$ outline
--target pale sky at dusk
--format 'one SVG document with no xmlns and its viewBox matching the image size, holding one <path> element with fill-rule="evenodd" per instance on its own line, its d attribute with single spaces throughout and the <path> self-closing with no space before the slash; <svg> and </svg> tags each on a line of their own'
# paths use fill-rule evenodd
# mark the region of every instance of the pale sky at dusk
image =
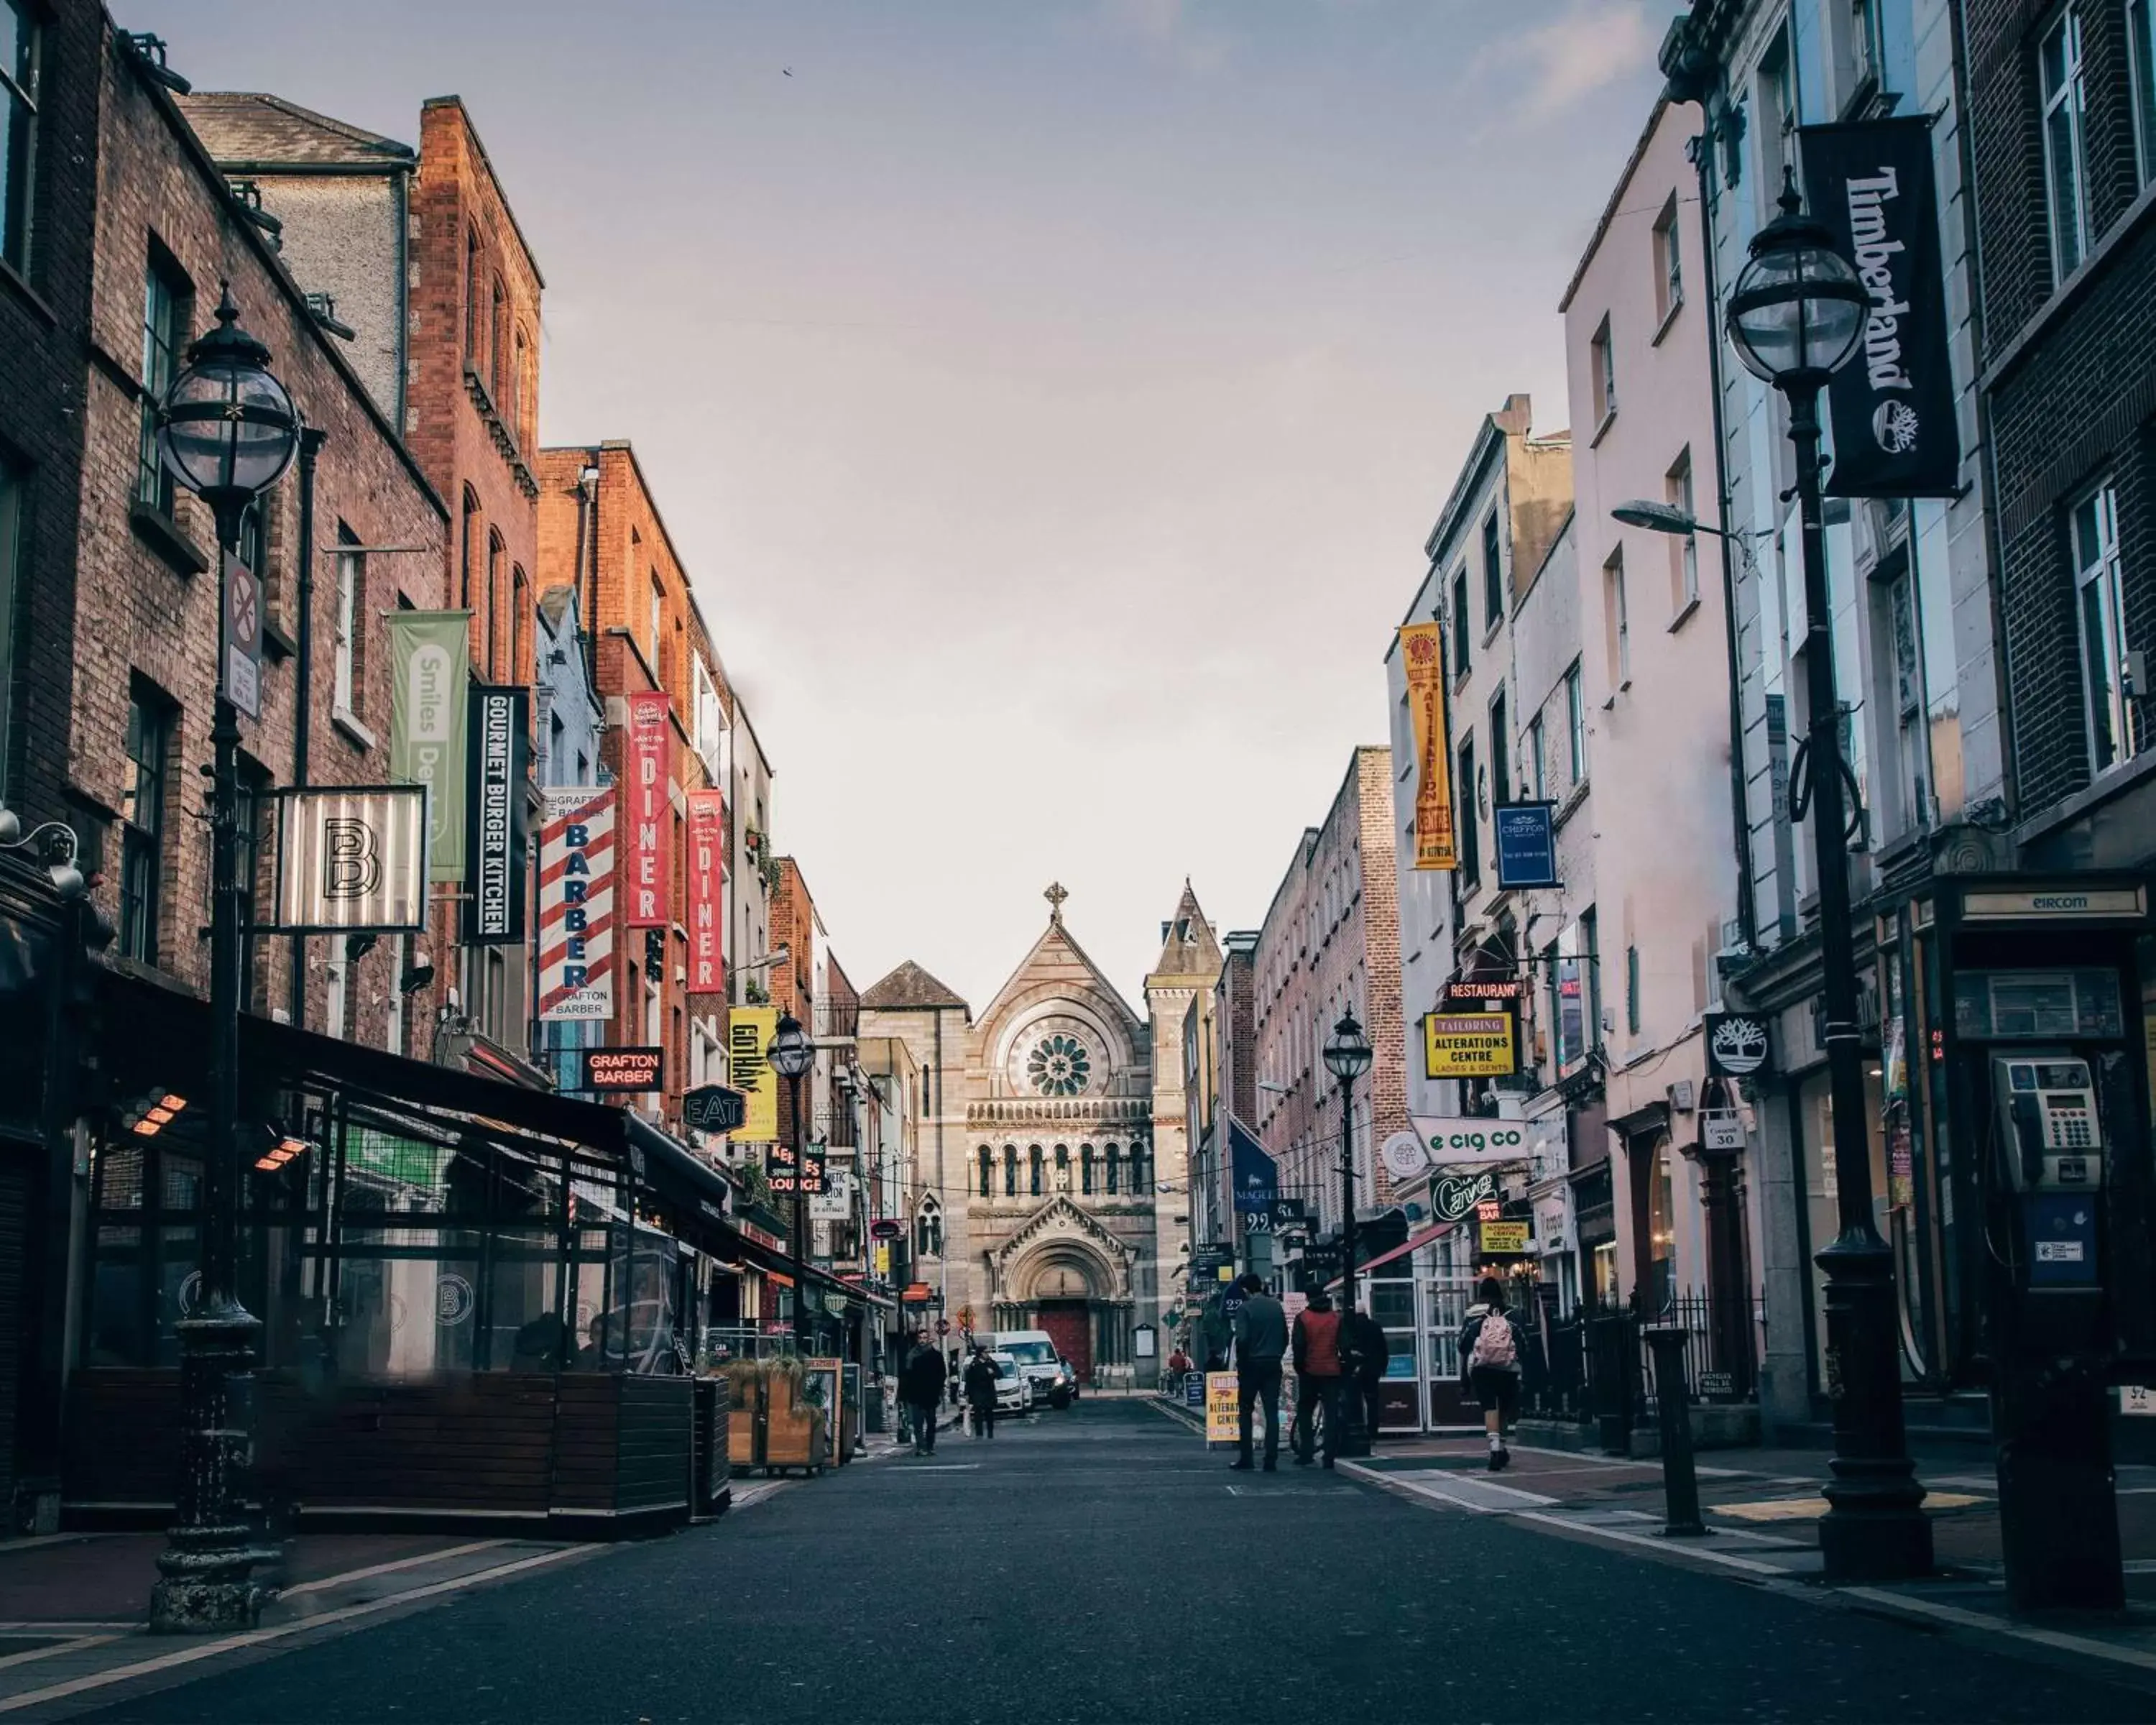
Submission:
<svg viewBox="0 0 2156 1725">
<path fill-rule="evenodd" d="M 306 0 L 113 0 L 122 28 L 157 32 L 198 90 L 264 90 L 414 144 L 424 97 L 464 96 L 547 278 L 540 419 L 545 443 L 632 439 L 775 771 L 773 837 L 800 860 L 847 972 L 862 988 L 908 956 L 983 1006 L 1045 921 L 1041 888 L 1060 877 L 1073 932 L 1134 999 L 1187 873 L 1220 931 L 1258 923 L 1302 828 L 1322 819 L 1356 744 L 1387 740 L 1383 652 L 1423 572 L 1420 548 L 1481 415 L 1525 389 L 1545 431 L 1565 419 L 1558 299 L 1661 82 L 1652 61 L 1672 0 L 623 0 L 603 8 L 544 0 L 381 0 L 362 11 Z"/>
</svg>

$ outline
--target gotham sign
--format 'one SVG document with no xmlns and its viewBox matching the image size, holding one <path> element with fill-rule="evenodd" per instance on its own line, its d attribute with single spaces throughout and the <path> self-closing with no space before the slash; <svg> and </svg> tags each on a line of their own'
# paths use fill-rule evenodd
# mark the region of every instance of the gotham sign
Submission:
<svg viewBox="0 0 2156 1725">
<path fill-rule="evenodd" d="M 1807 207 L 1855 265 L 1872 300 L 1861 346 L 1828 385 L 1834 454 L 1825 493 L 1841 497 L 1951 497 L 1958 492 L 1960 462 L 1941 265 L 1930 119 L 1921 116 L 1800 128 Z"/>
</svg>

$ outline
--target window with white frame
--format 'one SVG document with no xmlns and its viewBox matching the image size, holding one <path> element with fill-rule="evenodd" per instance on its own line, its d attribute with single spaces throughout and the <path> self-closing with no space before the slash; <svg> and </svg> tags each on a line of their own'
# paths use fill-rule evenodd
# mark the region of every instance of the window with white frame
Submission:
<svg viewBox="0 0 2156 1725">
<path fill-rule="evenodd" d="M 336 560 L 336 597 L 332 634 L 334 708 L 336 711 L 354 716 L 359 716 L 362 687 L 362 627 L 364 613 L 365 560 L 363 553 L 345 548 L 358 542 L 350 529 L 340 522 L 338 534 L 340 547 Z"/>
<path fill-rule="evenodd" d="M 1697 536 L 1696 531 L 1669 536 L 1671 562 L 1673 612 L 1681 613 L 1697 600 L 1699 594 Z M 1690 518 L 1695 518 L 1695 497 L 1691 457 L 1688 446 L 1680 455 L 1666 476 L 1666 501 Z"/>
<path fill-rule="evenodd" d="M 2122 561 L 2118 541 L 2117 490 L 2108 478 L 2075 505 L 2071 521 L 2071 545 L 2077 597 L 2090 769 L 2097 773 L 2138 752 L 2124 624 Z"/>
<path fill-rule="evenodd" d="M 1571 778 L 1575 785 L 1586 780 L 1589 769 L 1584 696 L 1581 667 L 1576 661 L 1565 675 L 1564 684 Z"/>
<path fill-rule="evenodd" d="M 1590 342 L 1590 372 L 1595 393 L 1594 410 L 1598 423 L 1607 420 L 1615 413 L 1618 404 L 1610 320 L 1606 315 Z"/>
<path fill-rule="evenodd" d="M 724 785 L 727 781 L 725 716 L 714 679 L 701 656 L 691 655 L 694 691 L 695 746 L 715 784 Z"/>
<path fill-rule="evenodd" d="M 2144 185 L 2156 178 L 2156 0 L 2125 0 L 2130 78 L 2139 181 Z"/>
<path fill-rule="evenodd" d="M 1605 621 L 1610 685 L 1620 691 L 1630 686 L 1630 676 L 1628 605 L 1622 547 L 1614 550 L 1604 567 L 1605 596 Z"/>
<path fill-rule="evenodd" d="M 1681 202 L 1673 192 L 1652 230 L 1657 286 L 1658 316 L 1665 322 L 1683 302 L 1682 259 L 1680 226 Z"/>
<path fill-rule="evenodd" d="M 2085 136 L 2086 95 L 2083 72 L 2082 21 L 2076 8 L 2069 5 L 2058 14 L 2041 39 L 2038 56 L 2042 107 L 2046 211 L 2055 284 L 2072 273 L 2087 254 L 2089 234 Z"/>
<path fill-rule="evenodd" d="M 1527 734 L 1528 769 L 1532 797 L 1538 801 L 1547 799 L 1547 768 L 1545 733 L 1542 715 L 1538 711 L 1530 720 Z"/>
</svg>

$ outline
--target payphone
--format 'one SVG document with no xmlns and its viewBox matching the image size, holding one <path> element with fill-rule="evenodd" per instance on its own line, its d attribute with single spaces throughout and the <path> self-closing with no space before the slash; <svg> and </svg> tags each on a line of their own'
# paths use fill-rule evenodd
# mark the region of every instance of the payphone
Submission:
<svg viewBox="0 0 2156 1725">
<path fill-rule="evenodd" d="M 2097 1287 L 2101 1280 L 2098 1216 L 2105 1158 L 2101 1113 L 2089 1063 L 2066 1052 L 2018 1051 L 1993 1060 L 1993 1092 L 1999 1114 L 2001 1170 L 2005 1185 L 2016 1197 L 2019 1283 L 2031 1290 Z"/>
</svg>

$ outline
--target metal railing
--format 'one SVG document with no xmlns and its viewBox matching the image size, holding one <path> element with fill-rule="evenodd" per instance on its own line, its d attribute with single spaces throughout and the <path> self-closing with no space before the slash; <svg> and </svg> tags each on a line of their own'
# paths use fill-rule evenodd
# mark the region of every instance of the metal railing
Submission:
<svg viewBox="0 0 2156 1725">
<path fill-rule="evenodd" d="M 1523 1390 L 1526 1411 L 1538 1416 L 1600 1425 L 1606 1442 L 1617 1443 L 1629 1430 L 1647 1424 L 1656 1407 L 1653 1364 L 1645 1334 L 1649 1327 L 1671 1326 L 1686 1332 L 1682 1354 L 1688 1394 L 1694 1402 L 1727 1403 L 1748 1401 L 1756 1395 L 1758 1378 L 1758 1340 L 1765 1317 L 1763 1301 L 1715 1301 L 1702 1290 L 1671 1295 L 1650 1311 L 1582 1312 L 1545 1324 L 1533 1337 Z"/>
</svg>

